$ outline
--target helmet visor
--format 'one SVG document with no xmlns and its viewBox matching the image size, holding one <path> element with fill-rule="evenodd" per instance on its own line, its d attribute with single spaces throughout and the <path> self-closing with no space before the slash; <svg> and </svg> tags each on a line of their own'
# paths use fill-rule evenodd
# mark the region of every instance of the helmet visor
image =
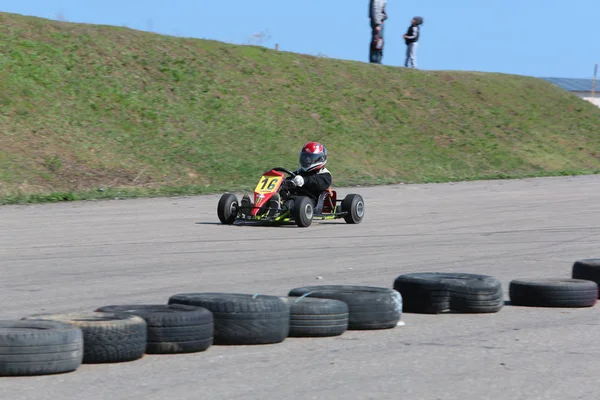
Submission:
<svg viewBox="0 0 600 400">
<path fill-rule="evenodd" d="M 307 168 L 316 163 L 317 163 L 323 159 L 323 154 L 321 154 L 301 153 L 299 162 L 301 167 L 303 168 Z"/>
</svg>

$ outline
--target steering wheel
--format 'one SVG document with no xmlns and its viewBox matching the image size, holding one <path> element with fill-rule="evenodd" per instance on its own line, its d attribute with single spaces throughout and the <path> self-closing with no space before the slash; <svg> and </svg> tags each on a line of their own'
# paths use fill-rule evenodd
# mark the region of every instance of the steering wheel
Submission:
<svg viewBox="0 0 600 400">
<path fill-rule="evenodd" d="M 272 169 L 275 171 L 282 172 L 286 173 L 292 177 L 295 177 L 296 175 L 295 173 L 287 169 L 281 167 L 277 167 Z"/>
</svg>

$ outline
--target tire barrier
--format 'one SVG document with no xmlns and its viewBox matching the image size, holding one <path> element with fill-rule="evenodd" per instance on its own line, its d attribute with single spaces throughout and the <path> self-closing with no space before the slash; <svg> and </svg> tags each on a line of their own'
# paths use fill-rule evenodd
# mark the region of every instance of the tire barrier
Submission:
<svg viewBox="0 0 600 400">
<path fill-rule="evenodd" d="M 213 345 L 247 345 L 281 343 L 288 337 L 327 337 L 343 335 L 347 330 L 366 330 L 389 329 L 400 326 L 403 312 L 437 314 L 448 311 L 462 313 L 497 313 L 504 305 L 503 289 L 499 280 L 491 276 L 467 273 L 420 272 L 398 275 L 392 288 L 352 285 L 322 285 L 293 288 L 284 297 L 265 294 L 215 293 L 185 293 L 172 295 L 166 304 L 103 305 L 94 312 L 31 315 L 18 320 L 0 320 L 0 376 L 24 376 L 58 374 L 76 371 L 82 363 L 110 363 L 134 361 L 146 354 L 167 354 L 203 352 Z M 572 279 L 548 278 L 511 280 L 509 288 L 510 305 L 533 307 L 593 307 L 599 297 L 600 259 L 577 260 L 572 267 Z"/>
</svg>

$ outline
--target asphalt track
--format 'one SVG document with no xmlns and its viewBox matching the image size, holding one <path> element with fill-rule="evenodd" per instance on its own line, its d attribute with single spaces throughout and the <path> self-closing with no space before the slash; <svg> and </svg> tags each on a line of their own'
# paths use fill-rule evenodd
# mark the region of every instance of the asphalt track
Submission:
<svg viewBox="0 0 600 400">
<path fill-rule="evenodd" d="M 218 196 L 89 202 L 0 207 L 0 319 L 19 318 L 33 313 L 92 310 L 103 305 L 131 303 L 165 303 L 170 295 L 185 292 L 215 291 L 285 295 L 293 287 L 314 284 L 358 284 L 390 287 L 398 274 L 421 271 L 454 271 L 488 274 L 501 279 L 506 297 L 511 279 L 530 277 L 570 277 L 572 263 L 580 258 L 600 257 L 600 176 L 574 177 L 340 189 L 341 196 L 354 191 L 363 194 L 367 207 L 364 223 L 353 226 L 341 222 L 315 223 L 310 228 L 283 227 L 221 226 L 215 214 Z M 402 315 L 406 325 L 385 331 L 349 331 L 340 337 L 316 339 L 286 339 L 283 343 L 263 346 L 213 346 L 205 352 L 185 355 L 151 356 L 129 363 L 81 366 L 77 371 L 61 375 L 21 378 L 0 378 L 0 399 L 338 399 L 597 399 L 600 370 L 600 306 L 583 309 L 542 309 L 506 306 L 498 314 L 478 315 Z"/>
</svg>

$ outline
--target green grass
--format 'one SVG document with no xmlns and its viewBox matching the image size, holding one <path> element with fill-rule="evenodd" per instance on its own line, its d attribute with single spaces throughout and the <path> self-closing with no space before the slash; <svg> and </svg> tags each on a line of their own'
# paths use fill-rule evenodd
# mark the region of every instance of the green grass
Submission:
<svg viewBox="0 0 600 400">
<path fill-rule="evenodd" d="M 598 108 L 542 80 L 519 76 L 476 72 L 420 71 L 280 52 L 259 47 L 230 45 L 212 41 L 163 36 L 124 28 L 66 23 L 0 12 L 0 203 L 55 201 L 82 199 L 205 193 L 253 188 L 262 171 L 277 166 L 296 168 L 299 149 L 308 140 L 320 140 L 328 148 L 335 185 L 380 184 L 403 182 L 436 182 L 494 178 L 594 173 L 600 170 L 600 112 Z"/>
</svg>

